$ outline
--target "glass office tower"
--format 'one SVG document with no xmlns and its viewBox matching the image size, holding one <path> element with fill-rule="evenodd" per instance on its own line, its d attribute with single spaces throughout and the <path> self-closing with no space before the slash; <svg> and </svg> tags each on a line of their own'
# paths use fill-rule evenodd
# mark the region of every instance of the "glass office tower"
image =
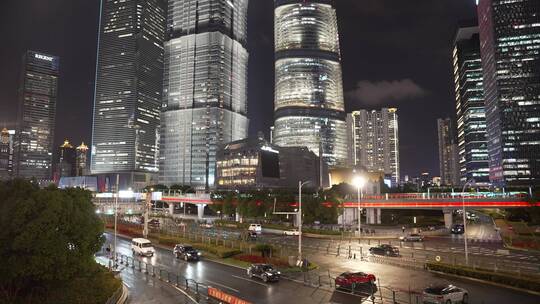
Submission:
<svg viewBox="0 0 540 304">
<path fill-rule="evenodd" d="M 484 100 L 482 68 L 480 53 L 480 45 L 478 29 L 476 25 L 460 27 L 456 34 L 453 52 L 453 69 L 455 89 L 457 120 L 457 130 L 459 157 L 460 179 L 462 184 L 473 179 L 478 184 L 488 185 L 489 181 L 489 171 L 486 132 L 485 107 Z"/>
<path fill-rule="evenodd" d="M 248 54 L 245 50 L 248 0 L 170 0 L 168 8 L 168 40 L 165 44 L 164 92 L 161 119 L 161 149 L 159 182 L 168 185 L 177 184 L 188 185 L 201 189 L 207 189 L 214 186 L 216 154 L 219 145 L 245 138 L 248 130 L 247 107 L 247 74 Z"/>
<path fill-rule="evenodd" d="M 439 163 L 441 183 L 443 185 L 447 185 L 452 186 L 460 184 L 460 173 L 459 169 L 458 146 L 455 130 L 455 126 L 450 118 L 437 119 L 438 138 L 439 156 Z"/>
<path fill-rule="evenodd" d="M 540 0 L 521 0 L 517 1 L 499 0 L 479 0 L 478 14 L 485 100 L 489 163 L 490 169 L 490 181 L 497 185 L 513 184 L 522 185 L 539 184 L 540 178 Z"/>
<path fill-rule="evenodd" d="M 96 73 L 96 80 L 91 153 L 91 174 L 122 173 L 123 184 L 130 187 L 139 183 L 143 185 L 150 182 L 153 176 L 157 177 L 158 173 L 160 109 L 162 97 L 163 61 L 163 43 L 165 39 L 166 22 L 166 0 L 128 0 L 122 1 L 102 0 Z"/>
<path fill-rule="evenodd" d="M 323 160 L 331 166 L 347 165 L 346 129 L 343 92 L 337 19 L 335 10 L 332 6 L 332 1 L 324 0 L 305 1 L 301 0 L 275 0 L 274 30 L 275 34 L 275 121 L 272 142 L 279 146 L 305 146 L 318 155 L 322 151 Z"/>
<path fill-rule="evenodd" d="M 347 115 L 347 132 L 349 147 L 349 165 L 352 167 L 360 166 L 364 168 L 369 172 L 382 173 L 389 176 L 393 187 L 398 187 L 400 179 L 399 148 L 398 115 L 396 108 L 383 108 L 379 111 L 373 110 L 363 110 L 355 111 Z"/>
<path fill-rule="evenodd" d="M 55 122 L 59 69 L 59 57 L 32 51 L 27 51 L 23 57 L 23 66 L 19 91 L 18 117 L 17 121 L 15 161 L 15 176 L 22 178 L 34 178 L 40 181 L 50 180 L 52 176 L 53 148 Z"/>
</svg>

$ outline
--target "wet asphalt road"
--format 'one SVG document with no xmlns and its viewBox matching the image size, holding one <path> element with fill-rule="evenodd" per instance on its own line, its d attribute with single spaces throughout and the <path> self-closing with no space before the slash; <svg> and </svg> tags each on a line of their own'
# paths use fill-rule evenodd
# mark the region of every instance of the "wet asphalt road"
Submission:
<svg viewBox="0 0 540 304">
<path fill-rule="evenodd" d="M 171 250 L 166 250 L 156 247 L 156 254 L 152 257 L 135 257 L 140 260 L 171 272 L 180 274 L 188 278 L 219 289 L 229 294 L 254 303 L 270 304 L 279 303 L 352 303 L 361 303 L 364 299 L 359 296 L 336 291 L 332 292 L 320 289 L 316 289 L 294 281 L 283 279 L 275 283 L 267 283 L 247 277 L 245 270 L 209 261 L 203 259 L 198 262 L 187 262 L 174 258 Z M 117 242 L 118 252 L 128 256 L 132 256 L 129 240 L 118 237 Z M 161 285 L 157 287 L 149 286 L 139 282 L 138 286 L 132 288 L 144 288 L 145 292 L 136 291 L 136 293 L 149 294 L 165 290 L 169 293 L 170 289 Z M 164 299 L 154 303 L 179 303 L 173 296 L 169 301 Z M 113 243 L 111 234 L 107 234 L 107 243 Z M 134 303 L 144 303 L 136 299 Z"/>
</svg>

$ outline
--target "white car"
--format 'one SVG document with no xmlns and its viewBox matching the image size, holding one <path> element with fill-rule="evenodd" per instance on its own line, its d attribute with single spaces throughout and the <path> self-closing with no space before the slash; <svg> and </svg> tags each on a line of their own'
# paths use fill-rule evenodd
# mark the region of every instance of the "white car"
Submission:
<svg viewBox="0 0 540 304">
<path fill-rule="evenodd" d="M 460 303 L 467 304 L 469 299 L 468 292 L 464 289 L 451 285 L 444 285 L 440 286 L 434 286 L 426 288 L 423 292 L 423 304 L 449 304 Z"/>
<path fill-rule="evenodd" d="M 283 231 L 283 234 L 287 236 L 296 236 L 300 235 L 300 233 L 297 229 L 293 229 L 291 230 L 287 230 Z"/>
<path fill-rule="evenodd" d="M 133 256 L 137 255 L 146 256 L 152 256 L 155 254 L 155 250 L 152 244 L 149 240 L 142 238 L 135 238 L 133 239 L 132 240 L 131 247 L 133 255 Z"/>
<path fill-rule="evenodd" d="M 250 224 L 249 228 L 248 226 L 248 231 L 252 231 L 257 233 L 258 234 L 262 233 L 262 228 L 261 224 Z"/>
</svg>

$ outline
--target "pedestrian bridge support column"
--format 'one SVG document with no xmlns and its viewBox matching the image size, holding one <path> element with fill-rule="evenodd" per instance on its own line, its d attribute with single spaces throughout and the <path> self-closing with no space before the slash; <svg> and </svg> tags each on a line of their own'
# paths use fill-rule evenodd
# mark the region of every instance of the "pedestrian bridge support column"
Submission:
<svg viewBox="0 0 540 304">
<path fill-rule="evenodd" d="M 367 213 L 366 218 L 367 224 L 380 224 L 381 222 L 381 217 L 380 212 L 381 214 L 381 209 L 379 208 L 366 208 Z"/>
<path fill-rule="evenodd" d="M 204 213 L 204 209 L 206 205 L 207 204 L 197 204 L 197 209 L 198 219 L 203 219 Z"/>
<path fill-rule="evenodd" d="M 443 209 L 444 218 L 445 226 L 445 227 L 449 229 L 451 228 L 453 224 L 452 213 L 453 210 L 449 209 Z"/>
<path fill-rule="evenodd" d="M 169 203 L 168 204 L 169 213 L 172 217 L 174 214 L 174 203 L 171 202 Z"/>
</svg>

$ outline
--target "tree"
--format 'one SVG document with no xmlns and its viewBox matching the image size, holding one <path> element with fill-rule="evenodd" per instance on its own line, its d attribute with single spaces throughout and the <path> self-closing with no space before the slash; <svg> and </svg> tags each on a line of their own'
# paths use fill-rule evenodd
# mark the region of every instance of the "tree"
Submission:
<svg viewBox="0 0 540 304">
<path fill-rule="evenodd" d="M 33 294 L 46 294 L 47 290 L 61 282 L 67 282 L 84 273 L 94 271 L 96 266 L 93 256 L 103 245 L 103 224 L 95 213 L 90 192 L 80 189 L 72 189 L 62 190 L 52 187 L 41 189 L 27 181 L 14 180 L 0 184 L 0 245 L 0 274 L 0 297 L 13 302 L 20 296 L 27 297 Z"/>
</svg>

